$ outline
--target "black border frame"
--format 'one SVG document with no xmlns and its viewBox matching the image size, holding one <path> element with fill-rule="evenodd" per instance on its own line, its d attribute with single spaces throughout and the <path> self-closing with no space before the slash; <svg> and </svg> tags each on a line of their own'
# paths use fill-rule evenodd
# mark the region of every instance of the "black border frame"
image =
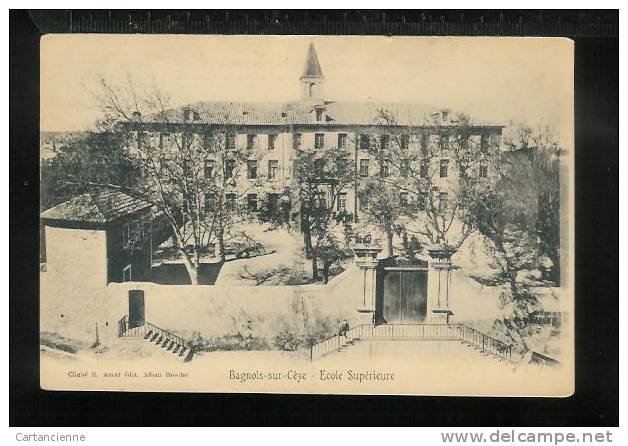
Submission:
<svg viewBox="0 0 628 446">
<path fill-rule="evenodd" d="M 394 11 L 268 11 L 156 12 L 170 15 L 170 32 L 209 32 L 265 34 L 293 34 L 488 35 L 566 35 L 575 39 L 576 169 L 576 394 L 567 398 L 499 398 L 359 396 L 78 392 L 46 391 L 39 389 L 38 311 L 39 163 L 39 40 L 41 32 L 104 31 L 99 26 L 109 26 L 112 32 L 160 31 L 141 27 L 152 20 L 146 11 L 48 11 L 10 11 L 10 19 L 10 343 L 10 426 L 99 426 L 326 425 L 507 426 L 617 426 L 619 422 L 618 309 L 618 126 L 618 11 Z M 118 16 L 123 24 L 134 14 L 144 20 L 116 26 Z M 344 22 L 329 20 L 326 15 L 344 18 Z M 192 28 L 196 16 L 205 22 Z"/>
</svg>

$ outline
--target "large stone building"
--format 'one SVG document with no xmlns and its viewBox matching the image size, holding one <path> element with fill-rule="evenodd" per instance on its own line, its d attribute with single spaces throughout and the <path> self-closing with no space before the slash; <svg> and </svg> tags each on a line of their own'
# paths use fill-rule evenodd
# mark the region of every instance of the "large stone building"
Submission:
<svg viewBox="0 0 628 446">
<path fill-rule="evenodd" d="M 218 131 L 223 132 L 226 146 L 246 150 L 249 155 L 248 163 L 234 176 L 234 194 L 227 193 L 226 200 L 240 198 L 255 209 L 263 194 L 272 194 L 274 200 L 294 183 L 294 163 L 296 151 L 300 149 L 315 150 L 325 147 L 334 147 L 347 152 L 355 161 L 355 185 L 340 194 L 335 203 L 331 203 L 335 210 L 344 210 L 357 216 L 360 212 L 359 185 L 361 178 L 384 174 L 386 169 L 385 160 L 376 160 L 371 151 L 374 132 L 381 132 L 382 127 L 377 125 L 378 114 L 385 111 L 394 117 L 394 125 L 390 127 L 404 132 L 407 136 L 404 142 L 408 150 L 420 151 L 428 145 L 435 145 L 443 149 L 440 159 L 432 160 L 434 176 L 438 177 L 437 186 L 446 191 L 449 176 L 455 175 L 446 150 L 447 140 L 458 126 L 456 114 L 450 110 L 408 103 L 384 103 L 337 101 L 325 97 L 325 77 L 314 46 L 309 44 L 304 69 L 299 79 L 301 86 L 301 100 L 282 103 L 200 102 L 140 119 L 142 129 L 138 132 L 137 144 L 150 141 L 153 146 L 163 147 L 173 134 L 191 133 L 190 137 L 202 144 L 204 135 Z M 480 147 L 498 148 L 503 125 L 472 122 L 466 129 Z M 488 176 L 490 168 L 486 160 L 479 160 L 475 175 Z M 215 168 L 215 161 L 207 160 L 209 170 Z M 385 144 L 386 134 L 375 138 Z M 250 186 L 261 182 L 265 183 L 263 188 Z"/>
</svg>

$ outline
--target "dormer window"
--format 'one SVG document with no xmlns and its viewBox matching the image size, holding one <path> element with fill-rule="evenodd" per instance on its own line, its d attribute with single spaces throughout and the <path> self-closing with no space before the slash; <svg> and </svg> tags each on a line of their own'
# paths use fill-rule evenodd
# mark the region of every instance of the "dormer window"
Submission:
<svg viewBox="0 0 628 446">
<path fill-rule="evenodd" d="M 316 110 L 315 108 L 316 120 L 317 122 L 321 122 L 323 119 L 323 110 L 319 108 L 317 108 Z"/>
</svg>

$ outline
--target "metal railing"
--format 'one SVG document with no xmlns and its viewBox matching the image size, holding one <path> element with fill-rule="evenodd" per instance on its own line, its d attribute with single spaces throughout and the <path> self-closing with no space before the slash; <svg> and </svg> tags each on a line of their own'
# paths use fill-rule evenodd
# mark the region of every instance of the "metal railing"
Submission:
<svg viewBox="0 0 628 446">
<path fill-rule="evenodd" d="M 512 346 L 504 342 L 487 335 L 471 327 L 458 323 L 457 328 L 460 334 L 460 340 L 468 343 L 479 349 L 483 352 L 491 353 L 506 358 L 511 358 L 512 354 Z"/>
<path fill-rule="evenodd" d="M 346 336 L 339 334 L 313 344 L 310 348 L 310 359 L 313 360 L 331 352 L 339 350 L 348 343 L 352 343 L 356 340 L 375 341 L 400 341 L 404 340 L 427 341 L 461 341 L 469 344 L 484 352 L 510 359 L 512 350 L 510 345 L 487 335 L 477 330 L 462 324 L 384 324 L 380 325 L 360 324 L 348 330 Z"/>
<path fill-rule="evenodd" d="M 128 315 L 124 315 L 118 322 L 118 337 L 146 337 L 149 333 L 152 339 L 152 337 L 162 338 L 162 342 L 169 341 L 173 341 L 183 347 L 191 348 L 190 343 L 183 338 L 157 326 L 147 321 L 128 321 Z"/>
<path fill-rule="evenodd" d="M 537 352 L 532 352 L 530 362 L 534 364 L 545 366 L 555 367 L 560 365 L 559 361 Z"/>
</svg>

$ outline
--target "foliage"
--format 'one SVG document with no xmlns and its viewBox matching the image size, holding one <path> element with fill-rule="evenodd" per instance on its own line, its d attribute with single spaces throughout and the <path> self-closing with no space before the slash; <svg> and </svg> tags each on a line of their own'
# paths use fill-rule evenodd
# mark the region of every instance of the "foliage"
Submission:
<svg viewBox="0 0 628 446">
<path fill-rule="evenodd" d="M 59 144 L 56 148 L 54 157 L 42 161 L 41 170 L 41 209 L 47 209 L 76 196 L 89 191 L 96 185 L 110 184 L 130 188 L 136 187 L 138 175 L 137 168 L 128 158 L 125 153 L 125 140 L 116 133 L 98 129 L 79 135 Z"/>
<path fill-rule="evenodd" d="M 463 243 L 473 230 L 469 209 L 478 197 L 477 192 L 486 186 L 490 179 L 479 176 L 481 164 L 495 155 L 496 147 L 473 138 L 470 117 L 461 114 L 448 123 L 434 122 L 434 134 L 418 133 L 413 129 L 398 124 L 397 116 L 389 110 L 381 109 L 378 113 L 374 130 L 369 136 L 368 150 L 380 162 L 380 176 L 375 181 L 380 184 L 367 183 L 363 190 L 371 193 L 373 204 L 366 207 L 369 217 L 387 232 L 389 249 L 392 244 L 393 233 L 410 232 L 419 238 L 420 244 L 433 244 L 448 245 L 456 249 Z M 441 169 L 445 172 L 446 178 L 441 178 Z"/>
<path fill-rule="evenodd" d="M 558 151 L 550 148 L 528 148 L 506 152 L 502 156 L 499 178 L 494 186 L 482 190 L 481 199 L 476 201 L 471 210 L 475 227 L 486 240 L 490 250 L 494 274 L 480 281 L 501 287 L 500 304 L 508 310 L 506 316 L 496 324 L 504 329 L 511 340 L 527 349 L 527 339 L 539 331 L 530 322 L 530 314 L 542 309 L 532 288 L 546 284 L 539 281 L 533 272 L 541 268 L 543 256 L 553 256 L 559 266 L 559 188 Z"/>
<path fill-rule="evenodd" d="M 339 194 L 354 182 L 354 170 L 353 161 L 346 150 L 330 147 L 313 150 L 298 150 L 296 155 L 294 176 L 298 186 L 298 198 L 301 222 L 301 229 L 307 256 L 312 260 L 312 280 L 319 280 L 318 261 L 323 260 L 324 276 L 330 265 L 337 258 L 342 247 L 339 239 L 328 234 L 329 229 L 333 224 L 351 221 L 352 217 L 344 211 L 338 209 L 338 200 Z"/>
<path fill-rule="evenodd" d="M 201 335 L 199 331 L 193 333 L 190 343 L 195 351 L 205 351 L 209 352 L 214 351 L 250 351 L 269 350 L 270 346 L 265 339 L 253 336 L 249 334 L 245 335 L 240 332 L 206 338 Z"/>
</svg>

